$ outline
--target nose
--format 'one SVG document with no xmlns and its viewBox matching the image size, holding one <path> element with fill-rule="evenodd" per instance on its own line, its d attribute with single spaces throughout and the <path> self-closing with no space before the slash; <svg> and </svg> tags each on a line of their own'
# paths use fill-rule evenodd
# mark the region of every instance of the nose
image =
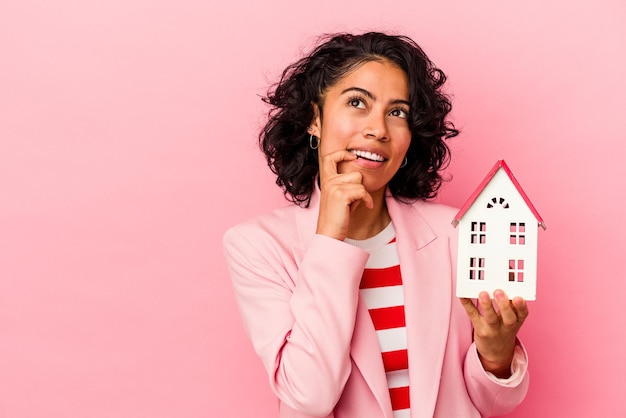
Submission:
<svg viewBox="0 0 626 418">
<path fill-rule="evenodd" d="M 380 141 L 384 141 L 388 140 L 388 136 L 385 115 L 373 112 L 368 115 L 365 126 L 363 130 L 363 134 L 366 138 L 371 139 L 375 139 Z"/>
</svg>

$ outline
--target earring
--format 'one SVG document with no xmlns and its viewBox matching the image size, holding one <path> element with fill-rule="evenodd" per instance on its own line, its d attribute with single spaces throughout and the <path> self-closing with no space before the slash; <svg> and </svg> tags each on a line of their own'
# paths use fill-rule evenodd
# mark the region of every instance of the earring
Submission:
<svg viewBox="0 0 626 418">
<path fill-rule="evenodd" d="M 319 138 L 311 134 L 310 133 L 309 141 L 309 145 L 312 150 L 316 150 L 319 146 Z"/>
<path fill-rule="evenodd" d="M 405 155 L 402 165 L 399 167 L 401 168 L 405 167 L 408 163 L 408 159 Z"/>
</svg>

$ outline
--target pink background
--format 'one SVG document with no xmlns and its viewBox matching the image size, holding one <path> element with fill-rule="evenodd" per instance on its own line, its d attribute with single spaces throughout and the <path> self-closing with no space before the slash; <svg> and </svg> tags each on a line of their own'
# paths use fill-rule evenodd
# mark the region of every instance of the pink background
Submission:
<svg viewBox="0 0 626 418">
<path fill-rule="evenodd" d="M 626 135 L 623 113 L 626 108 L 626 4 L 622 1 L 399 1 L 370 3 L 328 0 L 302 3 L 284 0 L 253 1 L 147 0 L 1 0 L 0 11 L 0 418 L 80 417 L 276 417 L 276 403 L 242 327 L 221 253 L 221 238 L 226 227 L 285 203 L 255 144 L 265 110 L 258 97 L 289 62 L 319 34 L 326 31 L 382 29 L 411 35 L 449 76 L 449 91 L 454 97 L 454 118 L 463 135 L 452 142 L 455 159 L 448 172 L 455 178 L 443 188 L 440 201 L 459 206 L 498 158 L 505 158 L 549 227 L 540 233 L 538 299 L 521 334 L 531 354 L 532 385 L 526 401 L 511 417 L 626 417 L 624 305 L 626 228 L 624 224 Z"/>
</svg>

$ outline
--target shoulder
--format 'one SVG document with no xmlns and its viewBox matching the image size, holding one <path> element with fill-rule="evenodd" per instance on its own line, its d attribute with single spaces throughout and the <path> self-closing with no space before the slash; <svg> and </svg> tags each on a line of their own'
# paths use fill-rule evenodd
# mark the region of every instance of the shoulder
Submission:
<svg viewBox="0 0 626 418">
<path fill-rule="evenodd" d="M 404 215 L 414 219 L 418 218 L 426 223 L 433 229 L 438 231 L 454 229 L 452 225 L 452 221 L 459 210 L 455 208 L 438 202 L 422 200 L 418 200 L 410 203 L 398 203 L 399 212 L 404 214 Z"/>
<path fill-rule="evenodd" d="M 223 244 L 226 250 L 232 246 L 241 246 L 247 243 L 253 246 L 257 246 L 266 245 L 272 242 L 282 241 L 297 236 L 298 215 L 305 211 L 309 210 L 295 205 L 289 205 L 243 222 L 227 229 L 223 238 Z"/>
<path fill-rule="evenodd" d="M 439 223 L 451 226 L 454 218 L 458 211 L 458 209 L 441 203 L 430 201 L 419 200 L 412 204 L 422 215 L 427 220 L 439 224 Z"/>
<path fill-rule="evenodd" d="M 458 211 L 456 208 L 440 203 L 424 200 L 413 203 L 414 207 L 424 219 L 437 237 L 447 237 L 448 241 L 453 242 L 456 240 L 457 234 L 456 228 L 453 226 L 452 222 Z"/>
<path fill-rule="evenodd" d="M 388 199 L 387 204 L 391 218 L 395 225 L 399 237 L 401 235 L 409 241 L 413 241 L 417 249 L 423 247 L 437 238 L 446 239 L 451 242 L 457 234 L 452 222 L 457 210 L 447 205 L 431 201 L 419 200 L 408 203 L 399 201 L 395 199 Z"/>
</svg>

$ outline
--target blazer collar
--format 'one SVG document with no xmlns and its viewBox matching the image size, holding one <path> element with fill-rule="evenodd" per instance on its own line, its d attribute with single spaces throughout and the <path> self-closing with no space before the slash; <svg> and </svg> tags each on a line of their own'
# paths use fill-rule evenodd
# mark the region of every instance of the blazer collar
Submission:
<svg viewBox="0 0 626 418">
<path fill-rule="evenodd" d="M 437 237 L 433 229 L 415 206 L 414 204 L 408 204 L 400 202 L 393 197 L 389 191 L 386 195 L 386 203 L 388 210 L 396 231 L 396 237 L 398 241 L 402 241 L 403 245 L 410 245 L 414 250 L 419 250 L 425 247 L 434 241 Z"/>
</svg>

